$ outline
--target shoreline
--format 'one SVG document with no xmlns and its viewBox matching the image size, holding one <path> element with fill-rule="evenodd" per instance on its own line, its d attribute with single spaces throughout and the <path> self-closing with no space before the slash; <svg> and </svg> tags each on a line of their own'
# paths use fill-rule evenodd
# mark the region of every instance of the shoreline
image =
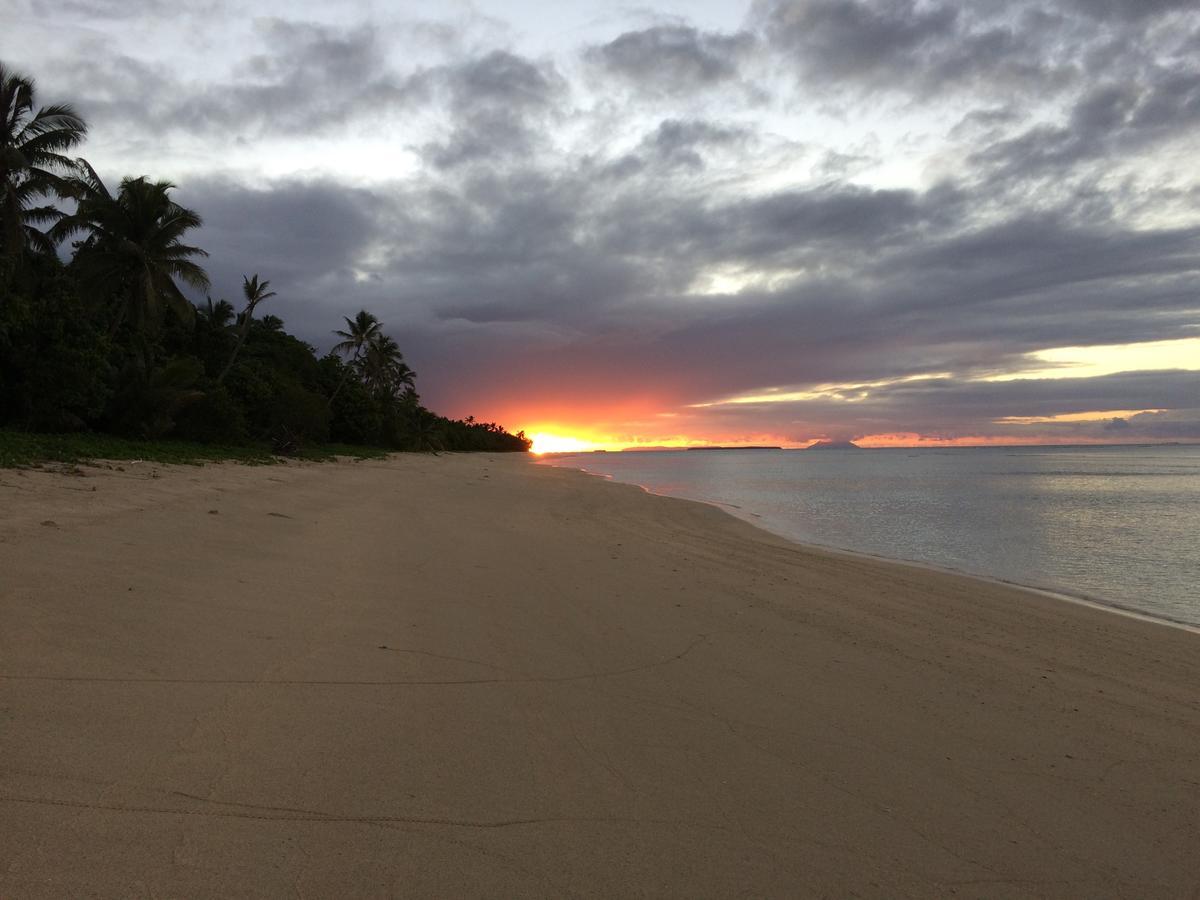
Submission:
<svg viewBox="0 0 1200 900">
<path fill-rule="evenodd" d="M 1200 888 L 1192 858 L 1200 805 L 1200 664 L 1195 635 L 980 579 L 801 546 L 714 506 L 519 458 L 468 454 L 256 468 L 226 465 L 0 473 L 0 859 L 0 894 L 25 897 L 162 895 L 683 896 L 1174 897 Z"/>
<path fill-rule="evenodd" d="M 1200 634 L 1200 624 L 1155 614 L 1112 600 L 1080 592 L 1075 594 L 1065 588 L 1038 585 L 920 560 L 876 554 L 865 551 L 797 539 L 771 528 L 765 524 L 760 514 L 736 505 L 706 498 L 677 495 L 659 491 L 640 483 L 621 480 L 607 473 L 593 471 L 582 466 L 557 466 L 552 463 L 536 460 L 536 464 L 572 469 L 600 479 L 635 487 L 650 495 L 698 503 L 718 509 L 738 520 L 802 548 L 962 577 L 976 579 L 987 583 L 1017 588 L 1028 592 L 1142 621 Z M 861 448 L 866 449 L 897 449 L 893 448 Z"/>
</svg>

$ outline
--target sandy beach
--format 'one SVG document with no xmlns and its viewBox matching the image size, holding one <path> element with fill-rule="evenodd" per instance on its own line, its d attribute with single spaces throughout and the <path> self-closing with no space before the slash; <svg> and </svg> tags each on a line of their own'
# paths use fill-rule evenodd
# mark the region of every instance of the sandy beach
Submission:
<svg viewBox="0 0 1200 900">
<path fill-rule="evenodd" d="M 60 472 L 0 470 L 0 897 L 850 897 L 1200 897 L 1200 635 L 970 578 L 801 548 L 703 504 L 674 500 L 516 456 L 454 455 L 317 465 L 166 467 L 143 463 Z"/>
</svg>

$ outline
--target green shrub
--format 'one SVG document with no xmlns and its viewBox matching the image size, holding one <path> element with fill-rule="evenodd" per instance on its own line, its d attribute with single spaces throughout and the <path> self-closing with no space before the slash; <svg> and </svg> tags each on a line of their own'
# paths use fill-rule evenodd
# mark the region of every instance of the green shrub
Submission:
<svg viewBox="0 0 1200 900">
<path fill-rule="evenodd" d="M 183 408 L 176 416 L 176 426 L 174 434 L 181 439 L 203 443 L 226 444 L 242 444 L 249 438 L 245 416 L 242 409 L 224 386 L 210 386 L 199 399 Z"/>
</svg>

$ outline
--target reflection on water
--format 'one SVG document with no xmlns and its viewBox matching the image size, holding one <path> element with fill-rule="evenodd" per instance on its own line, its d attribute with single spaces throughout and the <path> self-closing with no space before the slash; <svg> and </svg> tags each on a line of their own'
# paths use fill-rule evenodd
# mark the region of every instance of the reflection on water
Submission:
<svg viewBox="0 0 1200 900">
<path fill-rule="evenodd" d="M 1200 446 L 1151 447 L 955 449 L 811 451 L 697 451 L 587 454 L 545 460 L 552 464 L 579 467 L 667 494 L 722 503 L 770 530 L 799 541 L 939 565 L 1100 599 L 1166 618 L 1200 625 Z"/>
</svg>

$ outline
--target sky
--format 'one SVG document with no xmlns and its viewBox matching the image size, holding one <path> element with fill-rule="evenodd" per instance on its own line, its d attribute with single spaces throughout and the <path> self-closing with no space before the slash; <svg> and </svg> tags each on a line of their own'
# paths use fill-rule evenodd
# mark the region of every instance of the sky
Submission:
<svg viewBox="0 0 1200 900">
<path fill-rule="evenodd" d="M 821 438 L 875 445 L 1200 441 L 1200 17 L 1192 0 L 755 0 L 751 2 L 406 2 L 267 0 L 250 5 L 218 0 L 7 0 L 0 59 L 37 79 L 39 103 L 71 101 L 91 125 L 82 153 L 110 183 L 132 174 L 172 180 L 178 201 L 200 212 L 214 296 L 238 300 L 242 274 L 260 274 L 278 293 L 268 310 L 323 352 L 346 315 L 368 308 L 402 346 L 427 407 L 542 435 L 541 448 L 761 444 L 799 446 Z"/>
</svg>

